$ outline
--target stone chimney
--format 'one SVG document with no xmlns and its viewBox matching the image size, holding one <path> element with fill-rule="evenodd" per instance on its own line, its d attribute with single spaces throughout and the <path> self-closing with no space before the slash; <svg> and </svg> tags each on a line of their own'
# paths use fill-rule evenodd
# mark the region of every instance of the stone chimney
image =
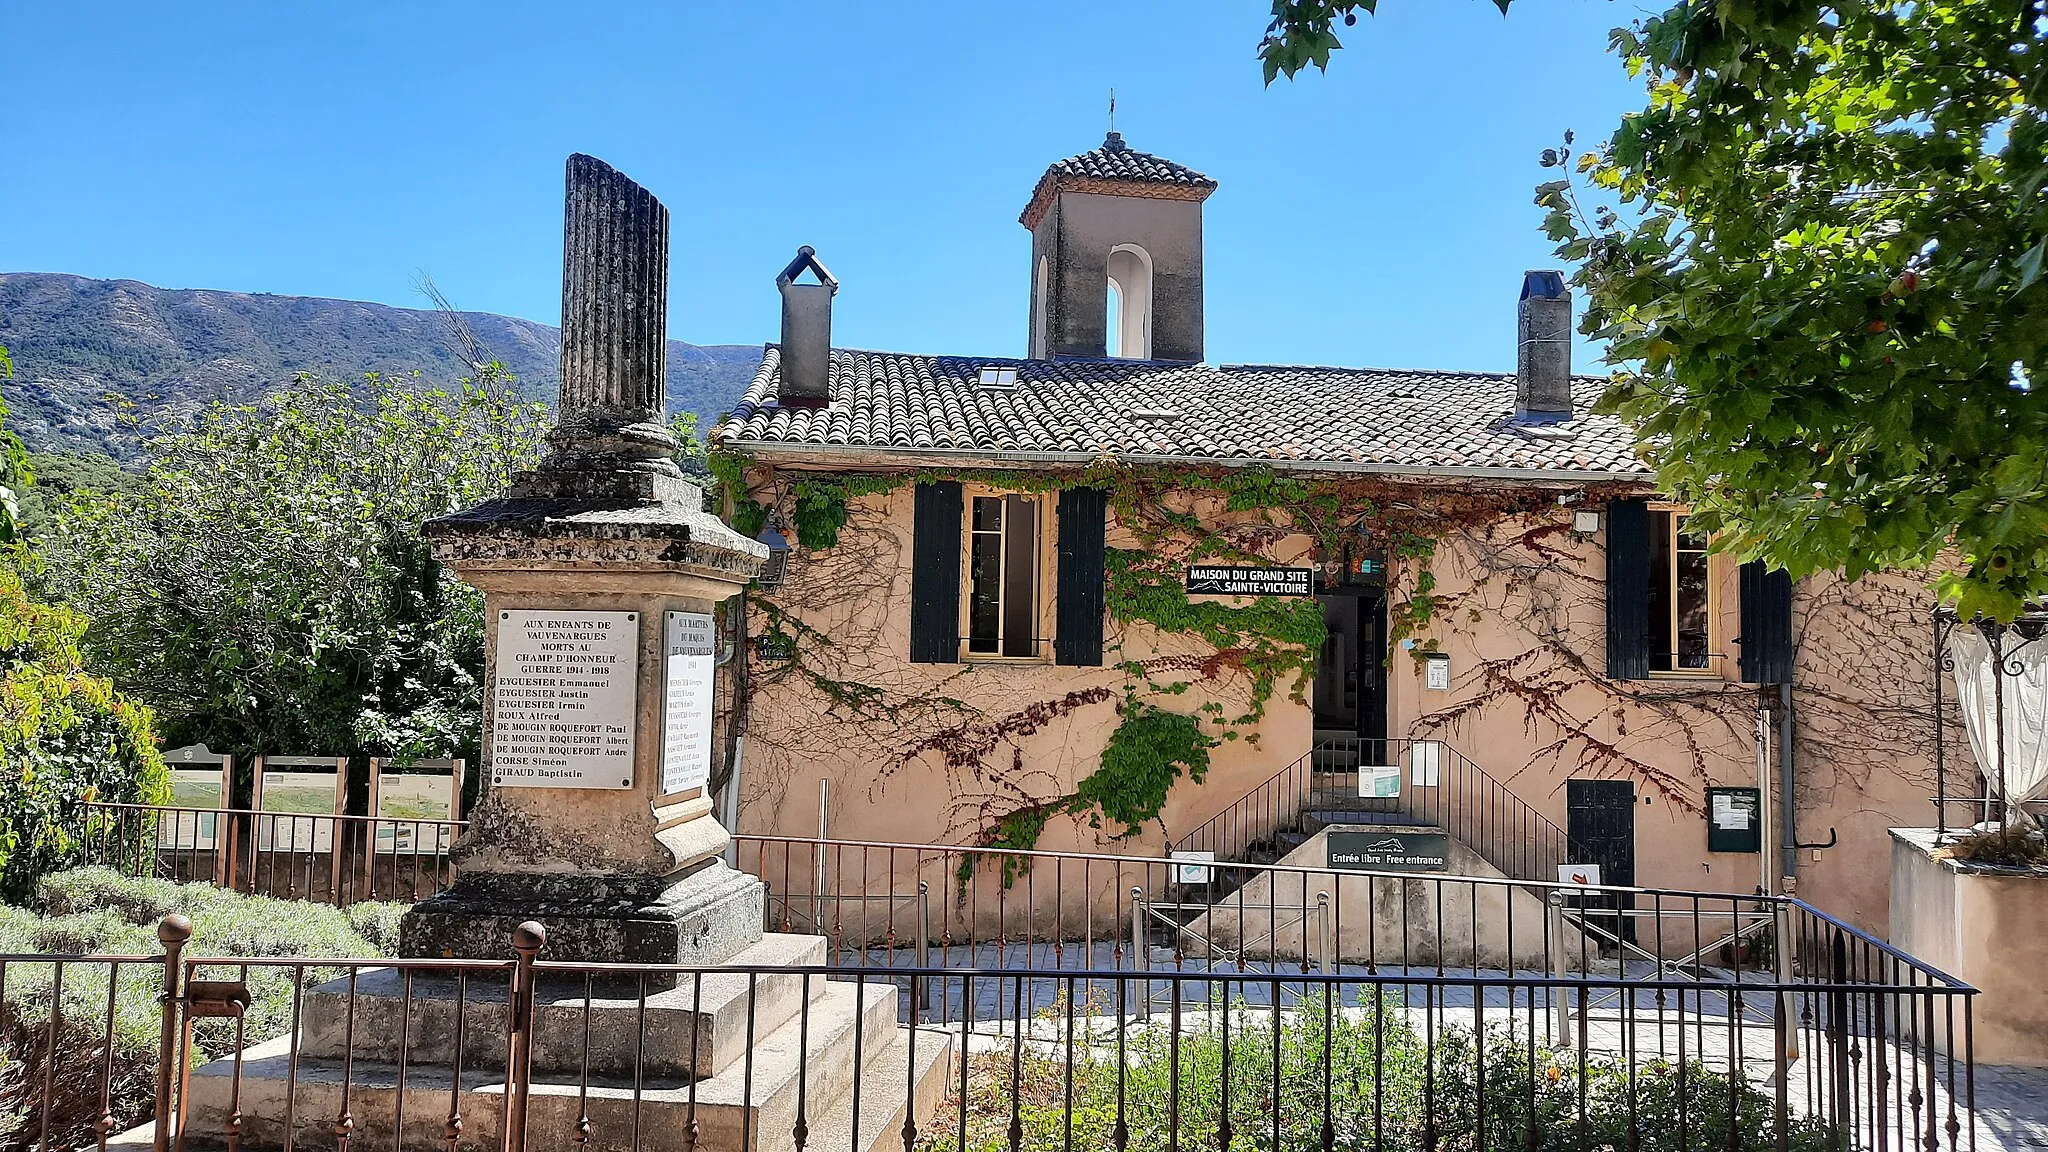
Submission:
<svg viewBox="0 0 2048 1152">
<path fill-rule="evenodd" d="M 1526 271 L 1518 306 L 1518 349 L 1516 403 L 1516 417 L 1533 420 L 1565 420 L 1572 416 L 1571 379 L 1572 301 L 1561 272 L 1550 270 Z"/>
<path fill-rule="evenodd" d="M 776 283 L 782 300 L 779 403 L 786 407 L 823 407 L 829 402 L 829 373 L 831 362 L 831 309 L 839 283 L 817 259 L 813 248 L 807 245 L 800 247 L 794 260 L 778 275 Z M 815 274 L 819 283 L 797 283 L 795 279 L 807 269 Z"/>
</svg>

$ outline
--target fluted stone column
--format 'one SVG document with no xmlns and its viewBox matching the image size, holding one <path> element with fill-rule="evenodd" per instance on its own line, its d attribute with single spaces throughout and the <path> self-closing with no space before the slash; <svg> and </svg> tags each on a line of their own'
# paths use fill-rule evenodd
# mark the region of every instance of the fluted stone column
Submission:
<svg viewBox="0 0 2048 1152">
<path fill-rule="evenodd" d="M 672 457 L 678 445 L 665 426 L 666 287 L 669 212 L 653 195 L 600 160 L 579 153 L 568 160 L 566 181 L 559 411 L 544 469 L 582 471 L 642 470 L 677 475 Z"/>
<path fill-rule="evenodd" d="M 671 659 L 663 632 L 671 612 L 698 622 L 757 575 L 767 551 L 703 509 L 700 490 L 683 479 L 671 458 L 676 445 L 663 425 L 668 212 L 650 193 L 600 161 L 580 154 L 569 159 L 565 202 L 563 332 L 558 420 L 541 467 L 515 478 L 507 495 L 426 524 L 435 555 L 485 594 L 487 676 L 482 794 L 451 854 L 456 879 L 450 890 L 416 906 L 401 925 L 401 952 L 411 956 L 501 956 L 511 928 L 528 919 L 546 924 L 551 959 L 719 962 L 761 937 L 762 885 L 722 863 L 728 838 L 700 784 L 667 788 L 665 696 Z M 627 664 L 613 663 L 612 689 L 536 687 L 536 618 L 580 660 L 631 661 L 631 688 L 624 687 Z M 605 744 L 600 773 L 554 758 L 551 741 L 573 751 L 576 742 Z M 505 643 L 523 644 L 524 673 L 499 659 Z"/>
</svg>

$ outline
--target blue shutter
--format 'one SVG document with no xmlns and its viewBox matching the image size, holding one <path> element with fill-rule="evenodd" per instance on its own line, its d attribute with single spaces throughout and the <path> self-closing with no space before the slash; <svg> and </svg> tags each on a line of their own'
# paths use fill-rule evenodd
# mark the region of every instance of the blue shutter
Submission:
<svg viewBox="0 0 2048 1152">
<path fill-rule="evenodd" d="M 1105 533 L 1106 495 L 1102 490 L 1080 488 L 1061 491 L 1058 504 L 1057 601 L 1054 646 L 1057 664 L 1099 667 L 1103 662 L 1105 595 Z"/>
<path fill-rule="evenodd" d="M 958 663 L 960 643 L 959 622 L 963 498 L 962 485 L 957 480 L 918 484 L 915 489 L 911 584 L 910 661 L 921 663 Z"/>
<path fill-rule="evenodd" d="M 1607 677 L 1618 680 L 1648 679 L 1650 669 L 1650 579 L 1649 514 L 1644 500 L 1613 500 L 1606 507 L 1607 616 Z"/>
<path fill-rule="evenodd" d="M 1744 683 L 1780 684 L 1792 681 L 1795 650 L 1792 625 L 1792 581 L 1785 570 L 1767 570 L 1763 562 L 1753 561 L 1740 566 L 1740 601 L 1739 670 Z"/>
</svg>

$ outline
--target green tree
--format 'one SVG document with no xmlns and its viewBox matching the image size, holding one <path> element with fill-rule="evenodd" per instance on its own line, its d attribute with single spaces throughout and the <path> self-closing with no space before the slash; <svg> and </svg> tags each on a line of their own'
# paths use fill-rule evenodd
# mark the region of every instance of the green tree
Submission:
<svg viewBox="0 0 2048 1152">
<path fill-rule="evenodd" d="M 1607 341 L 1617 371 L 1605 407 L 1635 422 L 1663 489 L 1693 504 L 1700 526 L 1718 530 L 1723 547 L 1801 573 L 1837 568 L 1851 577 L 1886 566 L 1929 567 L 1962 612 L 2008 617 L 2048 594 L 2048 397 L 2033 385 L 2048 369 L 2048 124 L 2048 55 L 2039 0 L 1911 0 L 1760 5 L 1688 0 L 1611 36 L 1613 49 L 1648 94 L 1602 144 L 1575 154 L 1569 138 L 1542 158 L 1564 175 L 1537 188 L 1545 226 L 1587 297 L 1582 331 Z M 1340 23 L 1373 9 L 1372 0 L 1278 0 L 1261 52 L 1268 79 L 1328 64 Z"/>
<path fill-rule="evenodd" d="M 156 747 L 150 712 L 119 695 L 108 680 L 86 671 L 79 643 L 87 621 L 69 607 L 39 603 L 27 594 L 17 570 L 34 560 L 19 536 L 18 496 L 32 481 L 27 455 L 17 434 L 0 425 L 0 568 L 0 899 L 18 900 L 44 873 L 79 862 L 93 830 L 83 805 L 92 800 L 154 803 L 168 799 L 167 773 Z M 0 347 L 0 378 L 11 376 L 12 364 Z"/>
<path fill-rule="evenodd" d="M 148 467 L 132 492 L 89 493 L 70 504 L 46 542 L 51 584 L 93 619 L 85 641 L 93 663 L 157 708 L 169 739 L 241 752 L 414 756 L 477 755 L 483 625 L 480 596 L 437 564 L 419 533 L 420 523 L 500 492 L 513 472 L 533 465 L 545 426 L 541 406 L 514 402 L 495 372 L 453 394 L 372 375 L 361 390 L 305 378 L 258 406 L 213 405 L 148 439 Z"/>
</svg>

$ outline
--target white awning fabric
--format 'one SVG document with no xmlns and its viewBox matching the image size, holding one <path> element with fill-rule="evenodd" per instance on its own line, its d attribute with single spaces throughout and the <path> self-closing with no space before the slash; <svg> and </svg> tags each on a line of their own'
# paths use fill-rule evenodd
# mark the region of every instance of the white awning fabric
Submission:
<svg viewBox="0 0 2048 1152">
<path fill-rule="evenodd" d="M 2048 638 L 2025 643 L 2014 633 L 2006 633 L 2003 656 L 1996 656 L 1992 645 L 1978 629 L 1965 623 L 1951 630 L 1949 644 L 1959 705 L 1973 752 L 1995 796 L 2005 798 L 2008 824 L 2029 823 L 2022 805 L 2048 797 Z M 1998 754 L 2001 694 L 2004 740 L 2003 755 Z"/>
</svg>

